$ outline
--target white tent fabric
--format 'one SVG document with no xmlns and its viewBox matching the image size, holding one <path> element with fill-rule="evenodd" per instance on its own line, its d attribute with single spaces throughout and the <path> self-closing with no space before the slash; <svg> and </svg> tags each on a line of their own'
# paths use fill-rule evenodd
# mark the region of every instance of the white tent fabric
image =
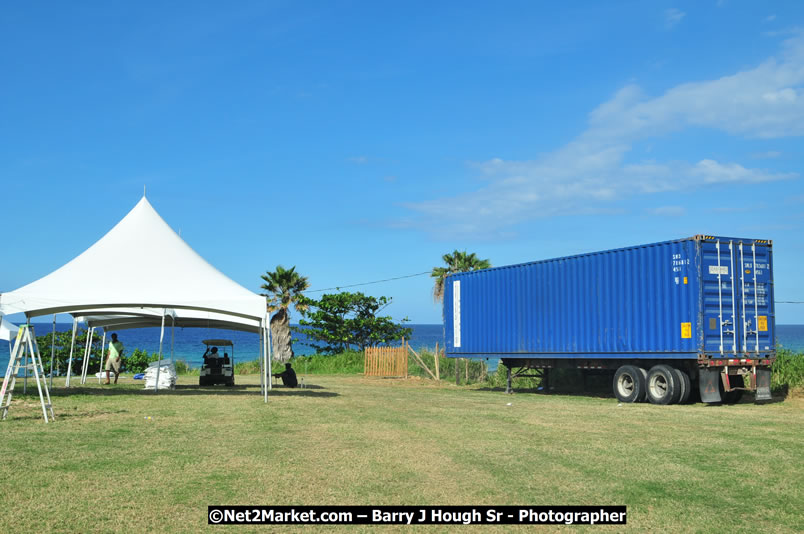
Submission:
<svg viewBox="0 0 804 534">
<path fill-rule="evenodd" d="M 102 328 L 108 331 L 113 329 L 120 330 L 147 327 L 160 327 L 163 313 L 163 308 L 123 308 L 117 309 L 82 310 L 72 314 L 82 322 L 86 323 L 89 327 Z M 202 328 L 216 328 L 256 333 L 260 332 L 261 322 L 252 319 L 212 312 L 184 309 L 166 309 L 165 314 L 165 322 L 166 326 Z"/>
<path fill-rule="evenodd" d="M 82 254 L 50 274 L 16 290 L 0 295 L 0 315 L 23 313 L 30 317 L 95 308 L 132 308 L 136 307 L 171 308 L 184 308 L 215 312 L 247 318 L 259 322 L 266 317 L 266 299 L 246 289 L 227 277 L 207 262 L 176 234 L 154 209 L 144 196 L 135 207 L 110 231 Z"/>
<path fill-rule="evenodd" d="M 138 317 L 137 326 L 157 326 L 156 322 L 146 325 L 143 316 L 153 319 L 153 315 L 129 313 L 131 309 L 156 308 L 163 334 L 168 309 L 175 310 L 175 317 L 184 317 L 187 325 L 191 323 L 211 325 L 210 314 L 220 314 L 217 327 L 226 328 L 238 326 L 259 332 L 261 337 L 263 368 L 261 384 L 265 402 L 270 385 L 265 386 L 270 352 L 270 337 L 266 298 L 249 291 L 221 273 L 199 255 L 173 231 L 143 196 L 134 208 L 102 238 L 73 260 L 46 276 L 11 292 L 0 294 L 0 317 L 23 312 L 27 318 L 58 313 L 70 313 L 77 317 L 91 310 L 117 310 L 132 317 Z M 121 328 L 120 315 L 116 313 L 116 328 Z M 162 337 L 160 337 L 160 355 L 162 351 Z M 203 313 L 193 315 L 190 310 Z"/>
<path fill-rule="evenodd" d="M 18 332 L 18 327 L 10 322 L 1 317 L 0 318 L 0 340 L 10 341 L 15 338 Z"/>
</svg>

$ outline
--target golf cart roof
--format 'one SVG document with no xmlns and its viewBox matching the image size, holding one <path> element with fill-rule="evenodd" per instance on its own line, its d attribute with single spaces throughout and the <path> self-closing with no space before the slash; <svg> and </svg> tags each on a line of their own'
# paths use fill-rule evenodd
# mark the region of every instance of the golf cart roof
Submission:
<svg viewBox="0 0 804 534">
<path fill-rule="evenodd" d="M 210 339 L 206 340 L 202 340 L 204 344 L 210 346 L 210 345 L 215 346 L 233 346 L 233 342 L 231 340 L 223 339 Z"/>
</svg>

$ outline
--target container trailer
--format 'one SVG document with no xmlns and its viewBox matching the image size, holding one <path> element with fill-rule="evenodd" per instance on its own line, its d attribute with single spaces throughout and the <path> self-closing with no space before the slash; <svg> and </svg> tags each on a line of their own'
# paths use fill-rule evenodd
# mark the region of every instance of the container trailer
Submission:
<svg viewBox="0 0 804 534">
<path fill-rule="evenodd" d="M 771 366 L 775 358 L 775 329 L 772 242 L 768 240 L 699 235 L 695 237 L 454 274 L 445 279 L 444 312 L 446 356 L 457 358 L 500 358 L 508 370 L 508 392 L 514 376 L 540 376 L 548 385 L 551 369 L 572 368 L 613 373 L 613 392 L 621 402 L 686 403 L 699 392 L 702 402 L 736 402 L 744 391 L 755 392 L 755 400 L 770 400 Z"/>
</svg>

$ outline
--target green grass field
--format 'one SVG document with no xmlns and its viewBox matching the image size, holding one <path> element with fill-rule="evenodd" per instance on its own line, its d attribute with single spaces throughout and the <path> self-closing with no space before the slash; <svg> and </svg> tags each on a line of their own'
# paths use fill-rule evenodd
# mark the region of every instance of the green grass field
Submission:
<svg viewBox="0 0 804 534">
<path fill-rule="evenodd" d="M 323 530 L 354 531 L 502 532 L 535 528 L 502 526 L 277 527 L 207 526 L 206 507 L 211 504 L 308 505 L 436 505 L 628 505 L 628 530 L 662 532 L 804 532 L 804 401 L 799 397 L 764 405 L 706 406 L 619 405 L 613 398 L 522 393 L 509 396 L 500 391 L 419 380 L 366 379 L 359 376 L 307 376 L 305 382 L 314 386 L 303 390 L 274 389 L 267 405 L 259 395 L 258 376 L 239 376 L 236 388 L 198 388 L 197 377 L 182 376 L 176 390 L 154 395 L 128 379 L 115 386 L 56 387 L 53 398 L 57 421 L 45 426 L 36 395 L 16 396 L 8 419 L 0 423 L 3 458 L 0 471 L 4 510 L 0 515 L 0 532 L 194 532 L 206 529 L 231 532 Z M 623 531 L 624 527 L 547 527 L 538 530 Z"/>
</svg>

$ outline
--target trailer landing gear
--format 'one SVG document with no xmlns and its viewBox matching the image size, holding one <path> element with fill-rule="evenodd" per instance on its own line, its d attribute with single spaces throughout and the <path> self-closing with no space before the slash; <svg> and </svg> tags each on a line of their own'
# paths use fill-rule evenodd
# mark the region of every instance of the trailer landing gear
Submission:
<svg viewBox="0 0 804 534">
<path fill-rule="evenodd" d="M 515 370 L 503 360 L 501 364 L 505 365 L 507 371 L 506 382 L 506 394 L 513 394 L 512 380 L 519 377 L 530 378 L 540 378 L 541 380 L 540 389 L 546 393 L 549 391 L 549 387 L 550 369 L 546 368 L 538 369 L 526 365 Z M 533 371 L 533 374 L 525 374 L 529 371 Z"/>
</svg>

